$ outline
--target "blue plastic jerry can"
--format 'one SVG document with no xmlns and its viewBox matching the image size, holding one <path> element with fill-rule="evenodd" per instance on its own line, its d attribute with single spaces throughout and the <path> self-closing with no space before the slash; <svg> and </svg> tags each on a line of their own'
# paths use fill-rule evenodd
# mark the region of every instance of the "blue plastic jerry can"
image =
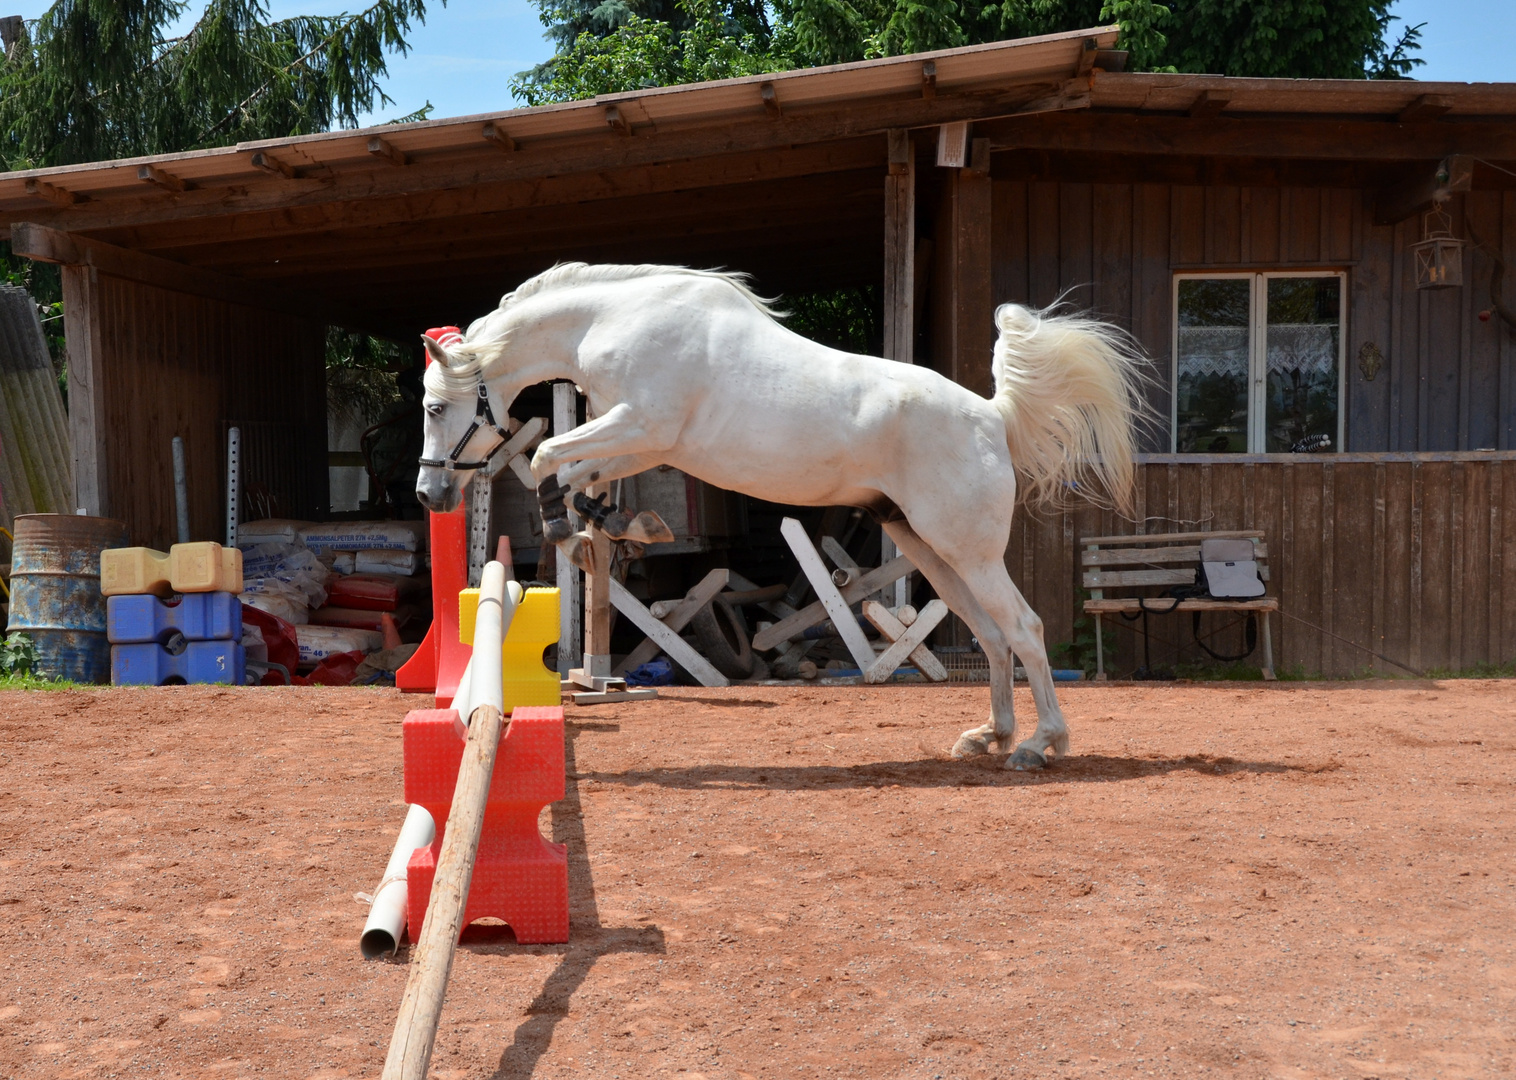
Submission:
<svg viewBox="0 0 1516 1080">
<path fill-rule="evenodd" d="M 246 654 L 243 645 L 226 640 L 188 641 L 181 652 L 176 653 L 154 642 L 112 645 L 112 684 L 120 686 L 130 685 L 155 686 L 178 683 L 241 685 L 245 682 Z"/>
<path fill-rule="evenodd" d="M 112 644 L 155 643 L 168 645 L 176 634 L 188 641 L 240 641 L 242 635 L 241 604 L 237 595 L 225 592 L 183 594 L 177 602 L 169 603 L 149 594 L 107 596 L 107 637 Z"/>
</svg>

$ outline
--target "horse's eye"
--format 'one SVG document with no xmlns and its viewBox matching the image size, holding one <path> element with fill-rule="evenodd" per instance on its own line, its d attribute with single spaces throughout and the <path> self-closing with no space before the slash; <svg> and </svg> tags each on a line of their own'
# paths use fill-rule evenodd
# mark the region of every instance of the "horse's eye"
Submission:
<svg viewBox="0 0 1516 1080">
<path fill-rule="evenodd" d="M 445 409 L 445 405 L 441 403 L 431 403 L 426 406 L 426 411 L 432 416 L 436 417 L 441 415 Z"/>
</svg>

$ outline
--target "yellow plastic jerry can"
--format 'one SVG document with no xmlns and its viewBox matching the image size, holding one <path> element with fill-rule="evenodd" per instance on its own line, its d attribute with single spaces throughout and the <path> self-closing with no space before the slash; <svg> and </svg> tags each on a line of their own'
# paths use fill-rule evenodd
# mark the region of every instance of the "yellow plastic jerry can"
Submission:
<svg viewBox="0 0 1516 1080">
<path fill-rule="evenodd" d="M 194 542 L 174 545 L 168 554 L 144 547 L 108 549 L 101 552 L 101 591 L 104 596 L 150 594 L 165 598 L 175 593 L 223 592 L 241 593 L 242 587 L 242 551 L 212 542 Z"/>
</svg>

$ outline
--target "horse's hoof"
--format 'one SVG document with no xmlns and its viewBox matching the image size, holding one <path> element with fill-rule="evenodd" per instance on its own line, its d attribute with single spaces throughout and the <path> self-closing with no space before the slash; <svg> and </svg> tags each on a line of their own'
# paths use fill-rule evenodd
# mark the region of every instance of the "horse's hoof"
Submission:
<svg viewBox="0 0 1516 1080">
<path fill-rule="evenodd" d="M 1015 750 L 1006 761 L 1005 768 L 1020 771 L 1040 770 L 1046 768 L 1047 760 L 1043 755 L 1027 747 L 1023 746 Z"/>
<path fill-rule="evenodd" d="M 590 535 L 583 532 L 573 533 L 558 547 L 565 554 L 572 565 L 587 573 L 593 574 L 594 570 L 592 560 L 592 541 Z"/>
<path fill-rule="evenodd" d="M 970 732 L 960 736 L 951 751 L 951 757 L 959 759 L 983 755 L 989 753 L 989 744 L 985 736 Z"/>
<path fill-rule="evenodd" d="M 637 514 L 631 521 L 625 533 L 625 538 L 645 544 L 674 542 L 675 537 L 671 530 L 658 514 L 652 511 L 644 511 Z"/>
<path fill-rule="evenodd" d="M 544 518 L 544 541 L 549 544 L 562 544 L 570 539 L 574 534 L 574 529 L 567 516 L 553 519 Z"/>
</svg>

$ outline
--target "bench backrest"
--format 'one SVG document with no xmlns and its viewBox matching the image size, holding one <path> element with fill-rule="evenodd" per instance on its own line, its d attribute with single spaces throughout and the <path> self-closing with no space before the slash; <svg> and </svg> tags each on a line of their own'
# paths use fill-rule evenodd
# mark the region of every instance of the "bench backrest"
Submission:
<svg viewBox="0 0 1516 1080">
<path fill-rule="evenodd" d="M 1080 539 L 1084 586 L 1095 599 L 1103 599 L 1104 589 L 1146 586 L 1195 585 L 1200 560 L 1200 543 L 1208 539 L 1246 539 L 1252 541 L 1261 579 L 1268 582 L 1267 551 L 1262 531 L 1219 531 L 1122 536 L 1087 537 Z"/>
</svg>

